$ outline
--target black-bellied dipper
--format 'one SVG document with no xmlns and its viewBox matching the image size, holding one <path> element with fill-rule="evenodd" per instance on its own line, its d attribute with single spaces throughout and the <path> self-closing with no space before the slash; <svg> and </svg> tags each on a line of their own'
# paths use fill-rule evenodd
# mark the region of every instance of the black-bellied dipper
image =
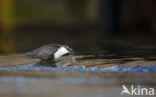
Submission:
<svg viewBox="0 0 156 97">
<path fill-rule="evenodd" d="M 72 56 L 73 54 L 73 50 L 66 45 L 54 44 L 50 44 L 43 46 L 32 51 L 24 53 L 24 55 L 30 56 L 34 58 L 38 58 L 41 59 L 40 64 L 41 65 L 50 65 L 55 67 L 57 65 L 54 65 L 56 59 L 68 53 Z"/>
</svg>

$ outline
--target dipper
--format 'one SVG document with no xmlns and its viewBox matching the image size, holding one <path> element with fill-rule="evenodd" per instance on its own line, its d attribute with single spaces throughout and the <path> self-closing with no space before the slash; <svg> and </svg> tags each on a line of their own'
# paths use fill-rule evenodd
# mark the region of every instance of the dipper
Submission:
<svg viewBox="0 0 156 97">
<path fill-rule="evenodd" d="M 54 67 L 57 65 L 54 64 L 56 59 L 66 54 L 70 54 L 71 56 L 71 58 L 72 60 L 73 50 L 66 45 L 54 44 L 49 44 L 47 45 L 46 45 L 36 49 L 29 52 L 24 53 L 24 55 L 31 56 L 31 57 L 41 59 L 40 64 L 41 65 L 50 65 Z"/>
</svg>

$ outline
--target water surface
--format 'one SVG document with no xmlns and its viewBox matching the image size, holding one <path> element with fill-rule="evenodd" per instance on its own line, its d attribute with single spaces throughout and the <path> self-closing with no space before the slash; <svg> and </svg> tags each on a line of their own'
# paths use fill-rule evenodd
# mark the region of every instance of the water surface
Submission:
<svg viewBox="0 0 156 97">
<path fill-rule="evenodd" d="M 85 54 L 80 53 L 75 56 L 77 62 L 73 65 L 67 66 L 64 64 L 70 64 L 70 57 L 62 57 L 61 60 L 57 63 L 58 67 L 57 68 L 42 66 L 34 66 L 34 64 L 40 60 L 27 57 L 21 56 L 20 54 L 6 55 L 1 55 L 0 58 L 0 96 L 11 97 L 43 97 L 41 96 L 48 97 L 54 96 L 61 97 L 81 97 L 79 96 L 86 97 L 103 97 L 105 96 L 112 97 L 114 96 L 119 97 L 122 90 L 122 86 L 123 84 L 128 86 L 133 85 L 140 85 L 146 87 L 151 87 L 156 88 L 156 76 L 155 71 L 145 72 L 148 70 L 154 70 L 156 62 L 154 57 L 147 57 L 149 58 L 141 57 L 136 57 L 132 56 L 126 57 L 117 57 L 116 54 L 110 54 L 110 55 L 106 52 L 102 52 L 94 54 L 88 53 L 83 53 Z M 129 68 L 130 71 L 116 71 L 121 69 L 126 70 Z M 142 71 L 137 71 L 140 67 Z M 135 72 L 130 70 L 136 70 Z"/>
</svg>

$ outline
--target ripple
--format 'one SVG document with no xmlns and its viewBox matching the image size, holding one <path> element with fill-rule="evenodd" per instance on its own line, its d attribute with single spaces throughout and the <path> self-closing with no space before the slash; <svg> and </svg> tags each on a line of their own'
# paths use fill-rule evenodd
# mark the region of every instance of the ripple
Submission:
<svg viewBox="0 0 156 97">
<path fill-rule="evenodd" d="M 70 68 L 62 66 L 59 66 L 55 68 L 54 67 L 46 66 L 40 66 L 34 65 L 37 63 L 31 63 L 33 64 L 22 65 L 18 65 L 4 66 L 0 66 L 0 70 L 5 70 L 7 71 L 16 70 L 14 71 L 19 70 L 43 70 L 58 71 L 74 71 L 89 72 L 156 72 L 156 64 L 146 65 L 148 66 L 144 65 L 129 66 L 117 65 L 116 65 L 104 68 L 99 68 L 98 66 L 94 67 L 90 67 L 88 68 L 85 66 L 84 65 L 74 66 Z M 68 65 L 67 63 L 66 65 Z"/>
</svg>

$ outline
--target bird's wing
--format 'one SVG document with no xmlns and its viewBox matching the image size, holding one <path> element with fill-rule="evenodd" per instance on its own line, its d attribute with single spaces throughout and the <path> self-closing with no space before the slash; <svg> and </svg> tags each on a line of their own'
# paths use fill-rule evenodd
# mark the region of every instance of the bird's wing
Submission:
<svg viewBox="0 0 156 97">
<path fill-rule="evenodd" d="M 39 58 L 43 58 L 44 59 L 49 57 L 50 56 L 51 56 L 58 50 L 58 46 L 56 45 L 50 44 L 52 45 L 47 45 L 39 48 L 33 51 L 34 55 L 33 57 Z"/>
<path fill-rule="evenodd" d="M 49 44 L 44 46 L 43 46 L 32 51 L 24 53 L 23 55 L 30 56 L 35 58 L 46 59 L 50 57 L 48 56 L 51 56 L 57 51 L 60 46 L 61 45 L 55 44 Z"/>
</svg>

